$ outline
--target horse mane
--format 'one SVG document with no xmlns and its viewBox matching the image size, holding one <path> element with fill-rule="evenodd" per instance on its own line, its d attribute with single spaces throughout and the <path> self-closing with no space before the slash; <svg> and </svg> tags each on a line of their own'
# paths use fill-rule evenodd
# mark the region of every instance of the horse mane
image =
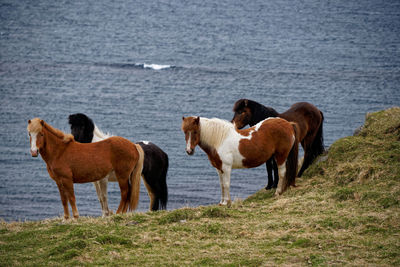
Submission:
<svg viewBox="0 0 400 267">
<path fill-rule="evenodd" d="M 201 117 L 200 120 L 200 142 L 207 145 L 217 149 L 226 138 L 232 130 L 234 132 L 234 128 L 233 124 L 225 120 L 214 118 L 210 119 Z"/>
<path fill-rule="evenodd" d="M 250 126 L 252 126 L 265 119 L 269 117 L 278 117 L 279 113 L 274 109 L 270 107 L 267 107 L 255 101 L 248 99 L 241 99 L 237 101 L 236 101 L 234 105 L 233 111 L 236 111 L 242 109 L 246 107 L 250 108 L 252 115 L 251 123 Z"/>
<path fill-rule="evenodd" d="M 49 124 L 44 121 L 41 122 L 43 122 L 42 124 L 44 128 L 57 137 L 64 140 L 63 141 L 64 143 L 68 143 L 74 140 L 74 136 L 71 134 L 67 134 L 58 129 L 55 128 Z"/>
</svg>

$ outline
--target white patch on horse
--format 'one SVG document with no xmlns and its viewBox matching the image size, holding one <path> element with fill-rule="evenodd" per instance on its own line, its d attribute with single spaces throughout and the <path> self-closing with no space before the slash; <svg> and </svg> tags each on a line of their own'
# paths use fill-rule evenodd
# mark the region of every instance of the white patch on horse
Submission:
<svg viewBox="0 0 400 267">
<path fill-rule="evenodd" d="M 191 132 L 189 132 L 189 136 L 188 140 L 186 144 L 186 150 L 188 153 L 191 149 L 190 150 L 191 142 Z"/>
<path fill-rule="evenodd" d="M 268 120 L 273 119 L 279 119 L 275 117 L 270 117 L 266 119 L 262 121 L 261 121 L 254 126 L 253 127 L 255 128 L 250 131 L 248 136 L 243 136 L 243 139 L 246 139 L 251 140 L 252 136 L 253 133 L 258 131 L 263 123 Z"/>
<path fill-rule="evenodd" d="M 31 151 L 36 153 L 38 152 L 37 143 L 36 145 L 37 139 L 37 133 L 30 133 L 31 139 Z"/>
<path fill-rule="evenodd" d="M 147 145 L 151 142 L 148 141 L 140 141 L 146 145 Z"/>
</svg>

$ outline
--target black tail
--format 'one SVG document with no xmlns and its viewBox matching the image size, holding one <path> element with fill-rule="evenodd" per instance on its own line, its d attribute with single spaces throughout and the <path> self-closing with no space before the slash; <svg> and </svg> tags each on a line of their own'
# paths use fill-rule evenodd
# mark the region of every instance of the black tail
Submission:
<svg viewBox="0 0 400 267">
<path fill-rule="evenodd" d="M 298 153 L 299 135 L 298 137 L 299 132 L 297 127 L 298 127 L 296 123 L 291 123 L 293 127 L 295 135 L 295 140 L 293 145 L 290 151 L 286 161 L 286 171 L 285 180 L 287 181 L 281 181 L 283 182 L 282 187 L 282 193 L 290 186 L 295 184 L 295 179 L 297 175 L 298 157 Z"/>
<path fill-rule="evenodd" d="M 323 136 L 323 125 L 324 117 L 322 112 L 320 110 L 321 118 L 321 122 L 316 135 L 313 141 L 309 147 L 307 149 L 307 154 L 305 158 L 301 168 L 298 174 L 298 177 L 302 177 L 301 176 L 306 169 L 312 164 L 315 159 L 325 151 Z"/>
<path fill-rule="evenodd" d="M 163 150 L 156 145 L 150 142 L 140 142 L 136 144 L 141 146 L 145 154 L 145 158 L 142 173 L 144 181 L 150 197 L 150 210 L 155 211 L 161 209 L 166 209 L 168 200 L 167 175 L 169 165 L 169 161 L 168 156 Z"/>
<path fill-rule="evenodd" d="M 153 191 L 154 189 L 155 196 L 155 200 L 151 208 L 149 208 L 153 211 L 161 210 L 165 210 L 167 208 L 168 196 L 168 189 L 166 180 L 169 162 L 168 161 L 168 155 L 166 158 L 165 164 L 162 169 L 159 177 L 157 186 L 154 186 Z"/>
</svg>

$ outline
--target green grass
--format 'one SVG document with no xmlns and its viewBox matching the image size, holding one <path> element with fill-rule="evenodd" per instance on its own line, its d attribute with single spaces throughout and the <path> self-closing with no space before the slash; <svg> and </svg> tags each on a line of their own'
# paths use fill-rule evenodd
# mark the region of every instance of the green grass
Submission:
<svg viewBox="0 0 400 267">
<path fill-rule="evenodd" d="M 400 107 L 367 115 L 365 125 L 358 135 L 337 140 L 330 148 L 325 160 L 314 163 L 296 183 L 299 187 L 293 188 L 276 198 L 273 191 L 261 190 L 245 200 L 234 202 L 230 208 L 213 206 L 144 213 L 132 213 L 101 218 L 82 217 L 77 220 L 64 221 L 58 218 L 35 222 L 0 222 L 0 266 L 92 266 L 97 265 L 120 266 L 281 266 L 400 266 Z"/>
</svg>

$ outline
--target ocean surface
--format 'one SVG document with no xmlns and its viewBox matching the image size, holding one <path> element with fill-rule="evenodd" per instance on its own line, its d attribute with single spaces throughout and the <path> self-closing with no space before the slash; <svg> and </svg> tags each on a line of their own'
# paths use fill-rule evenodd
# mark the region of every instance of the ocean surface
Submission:
<svg viewBox="0 0 400 267">
<path fill-rule="evenodd" d="M 125 137 L 133 141 L 151 140 L 169 154 L 170 163 L 168 175 L 169 197 L 168 209 L 219 203 L 221 193 L 218 176 L 202 150 L 198 149 L 191 158 L 186 154 L 184 136 L 180 129 L 182 116 L 196 115 L 231 120 L 233 103 L 240 98 L 249 98 L 282 112 L 298 101 L 311 102 L 323 111 L 325 117 L 324 134 L 326 147 L 343 136 L 352 135 L 354 130 L 364 123 L 365 113 L 400 105 L 400 1 L 352 0 L 324 1 L 258 0 L 148 1 L 98 0 L 76 1 L 62 0 L 58 1 L 0 0 L 0 219 L 7 221 L 41 220 L 62 215 L 63 211 L 57 186 L 49 177 L 43 159 L 31 157 L 26 127 L 28 119 L 39 117 L 65 132 L 69 132 L 68 115 L 79 112 L 87 114 L 104 132 Z M 265 186 L 267 179 L 264 165 L 254 169 L 232 171 L 231 197 L 243 199 Z M 100 206 L 93 184 L 75 184 L 78 210 L 81 216 L 101 216 Z M 109 201 L 114 212 L 120 200 L 119 188 L 116 183 L 109 183 Z M 149 199 L 142 183 L 139 211 L 148 211 Z"/>
</svg>

